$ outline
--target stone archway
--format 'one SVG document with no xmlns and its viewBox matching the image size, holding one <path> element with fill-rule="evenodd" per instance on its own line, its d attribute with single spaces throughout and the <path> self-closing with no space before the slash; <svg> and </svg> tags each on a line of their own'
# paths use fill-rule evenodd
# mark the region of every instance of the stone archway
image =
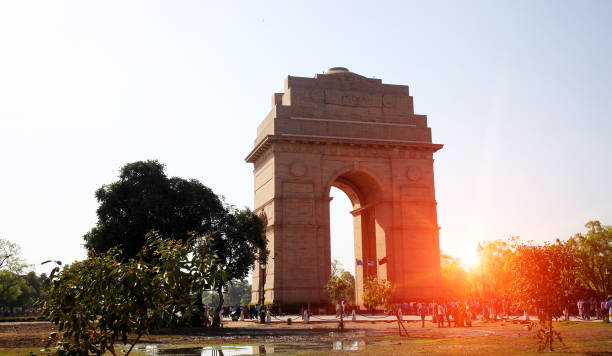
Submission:
<svg viewBox="0 0 612 356">
<path fill-rule="evenodd" d="M 255 194 L 255 211 L 267 217 L 267 235 L 271 253 L 265 271 L 265 299 L 283 304 L 325 303 L 330 300 L 324 288 L 330 274 L 329 189 L 334 186 L 345 192 L 353 205 L 356 259 L 363 262 L 363 266 L 356 266 L 357 298 L 361 298 L 361 286 L 366 274 L 389 280 L 396 288 L 393 298 L 397 301 L 437 296 L 440 276 L 438 232 L 433 171 L 433 153 L 443 146 L 431 142 L 431 130 L 427 127 L 426 116 L 414 114 L 412 98 L 406 86 L 383 84 L 381 80 L 363 77 L 342 68 L 334 68 L 313 78 L 287 77 L 284 93 L 274 94 L 272 111 L 259 126 L 255 147 L 245 160 L 254 164 Z M 263 271 L 257 265 L 253 280 L 253 301 L 259 301 Z M 367 267 L 367 261 L 372 261 L 374 266 Z"/>
<path fill-rule="evenodd" d="M 353 220 L 355 263 L 360 262 L 355 266 L 356 302 L 362 305 L 363 286 L 368 277 L 378 277 L 387 279 L 386 272 L 381 269 L 379 274 L 378 256 L 385 256 L 385 249 L 386 223 L 384 213 L 384 193 L 380 184 L 375 178 L 365 172 L 357 170 L 351 170 L 338 176 L 331 185 L 341 190 L 347 195 L 352 205 L 351 213 Z"/>
</svg>

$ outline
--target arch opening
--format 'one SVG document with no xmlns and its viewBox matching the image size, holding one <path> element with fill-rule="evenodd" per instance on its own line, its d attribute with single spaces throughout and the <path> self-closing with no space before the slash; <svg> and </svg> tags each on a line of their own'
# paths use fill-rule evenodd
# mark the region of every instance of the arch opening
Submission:
<svg viewBox="0 0 612 356">
<path fill-rule="evenodd" d="M 376 179 L 366 172 L 358 171 L 349 171 L 338 176 L 330 185 L 328 192 L 331 199 L 344 195 L 348 198 L 349 202 L 344 199 L 344 203 L 340 202 L 337 207 L 330 201 L 330 234 L 331 260 L 336 256 L 342 256 L 342 263 L 355 276 L 355 302 L 363 306 L 363 284 L 369 278 L 379 276 L 379 258 L 380 250 L 377 254 L 377 240 L 384 239 L 384 234 L 376 217 L 376 208 L 382 200 L 382 191 Z M 340 239 L 336 240 L 335 219 L 340 219 Z M 340 215 L 345 214 L 348 206 L 350 214 L 349 220 Z M 352 254 L 350 261 L 347 255 Z"/>
<path fill-rule="evenodd" d="M 330 239 L 331 261 L 338 260 L 342 265 L 343 269 L 355 276 L 354 230 L 353 225 L 353 217 L 350 213 L 353 209 L 352 203 L 346 193 L 335 187 L 330 190 Z"/>
</svg>

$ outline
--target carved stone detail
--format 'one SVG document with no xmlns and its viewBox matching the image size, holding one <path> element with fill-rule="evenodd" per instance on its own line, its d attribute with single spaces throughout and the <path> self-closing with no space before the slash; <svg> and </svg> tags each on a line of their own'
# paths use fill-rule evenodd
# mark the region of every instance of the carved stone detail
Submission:
<svg viewBox="0 0 612 356">
<path fill-rule="evenodd" d="M 422 171 L 419 167 L 413 166 L 411 166 L 407 168 L 406 173 L 407 178 L 412 181 L 417 181 L 421 179 L 423 175 Z"/>
</svg>

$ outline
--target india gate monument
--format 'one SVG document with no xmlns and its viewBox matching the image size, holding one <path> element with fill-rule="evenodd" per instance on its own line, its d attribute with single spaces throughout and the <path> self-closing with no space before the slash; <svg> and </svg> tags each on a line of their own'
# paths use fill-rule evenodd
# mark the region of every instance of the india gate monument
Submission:
<svg viewBox="0 0 612 356">
<path fill-rule="evenodd" d="M 408 86 L 383 83 L 381 79 L 369 78 L 350 72 L 347 68 L 336 67 L 313 78 L 287 76 L 283 93 L 275 93 L 272 98 L 272 109 L 258 127 L 253 149 L 245 159 L 254 165 L 254 211 L 264 218 L 270 255 L 265 267 L 256 265 L 253 277 L 252 301 L 261 301 L 262 283 L 266 301 L 283 304 L 327 303 L 331 300 L 324 287 L 331 275 L 330 234 L 330 187 L 336 187 L 344 192 L 350 199 L 354 224 L 356 303 L 363 306 L 363 283 L 370 276 L 390 281 L 395 288 L 392 299 L 396 302 L 437 297 L 440 283 L 439 229 L 437 218 L 434 185 L 433 154 L 443 146 L 433 143 L 426 116 L 415 114 Z"/>
</svg>

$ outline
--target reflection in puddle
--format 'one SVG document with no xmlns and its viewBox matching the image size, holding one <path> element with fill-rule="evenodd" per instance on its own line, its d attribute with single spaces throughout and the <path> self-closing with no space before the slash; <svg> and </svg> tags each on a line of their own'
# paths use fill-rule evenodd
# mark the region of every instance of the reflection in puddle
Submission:
<svg viewBox="0 0 612 356">
<path fill-rule="evenodd" d="M 137 345 L 134 350 L 147 355 L 164 356 L 226 356 L 249 355 L 256 355 L 279 354 L 292 353 L 298 351 L 352 350 L 359 350 L 365 347 L 365 341 L 332 341 L 334 342 L 308 343 L 293 344 L 289 343 L 280 343 L 272 345 L 215 345 L 198 347 L 178 348 L 166 347 L 163 345 Z"/>
<path fill-rule="evenodd" d="M 362 342 L 354 341 L 334 341 L 333 344 L 333 350 L 347 350 L 351 351 L 362 349 L 365 347 L 365 342 L 361 341 Z"/>
</svg>

